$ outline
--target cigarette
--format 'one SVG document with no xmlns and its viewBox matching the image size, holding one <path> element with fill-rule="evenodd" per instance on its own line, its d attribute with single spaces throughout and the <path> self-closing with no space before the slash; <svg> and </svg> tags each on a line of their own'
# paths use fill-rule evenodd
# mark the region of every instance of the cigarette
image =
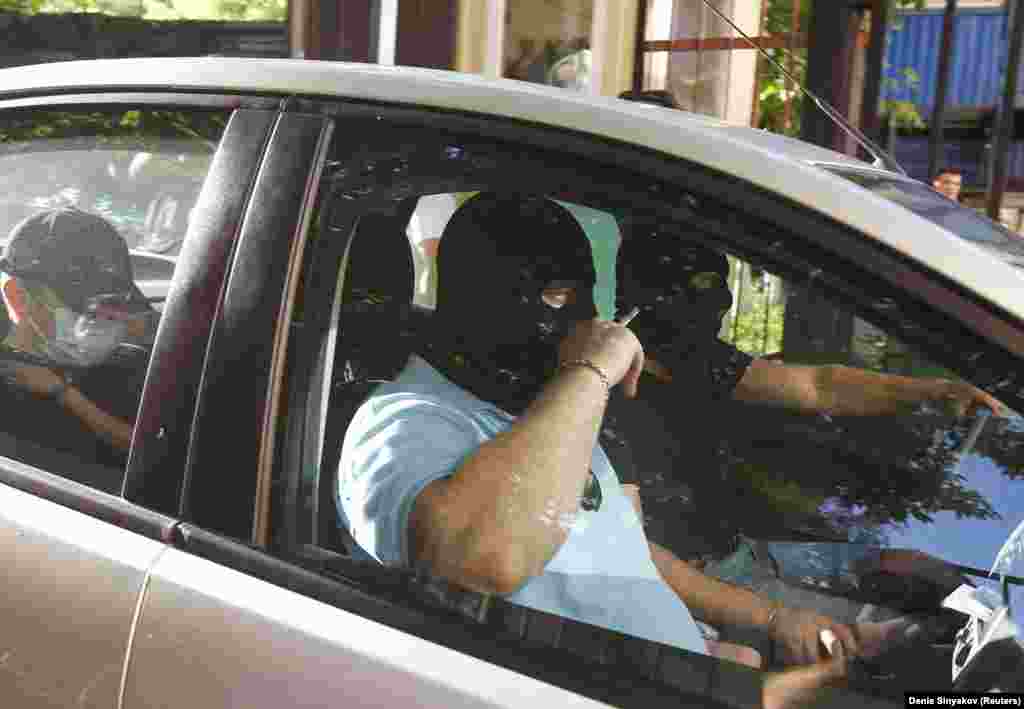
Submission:
<svg viewBox="0 0 1024 709">
<path fill-rule="evenodd" d="M 626 326 L 638 315 L 640 311 L 639 307 L 634 306 L 631 310 L 618 321 L 620 325 Z"/>
<path fill-rule="evenodd" d="M 830 655 L 834 655 L 834 645 L 838 640 L 832 631 L 828 629 L 824 629 L 820 631 L 819 636 L 820 641 Z"/>
</svg>

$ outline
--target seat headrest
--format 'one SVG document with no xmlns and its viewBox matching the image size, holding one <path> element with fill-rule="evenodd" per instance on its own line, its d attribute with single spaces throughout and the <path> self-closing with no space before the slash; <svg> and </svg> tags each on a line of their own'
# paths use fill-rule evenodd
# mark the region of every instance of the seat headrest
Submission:
<svg viewBox="0 0 1024 709">
<path fill-rule="evenodd" d="M 417 197 L 400 202 L 394 214 L 371 213 L 363 216 L 358 223 L 350 248 L 344 281 L 343 302 L 376 305 L 388 303 L 408 305 L 412 301 L 414 292 L 414 268 L 411 247 L 405 230 L 416 204 Z"/>
</svg>

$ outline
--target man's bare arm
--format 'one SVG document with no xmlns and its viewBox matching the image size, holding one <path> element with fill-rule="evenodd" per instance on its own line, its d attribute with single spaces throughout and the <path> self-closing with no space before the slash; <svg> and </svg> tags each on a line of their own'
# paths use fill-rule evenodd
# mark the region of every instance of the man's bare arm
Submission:
<svg viewBox="0 0 1024 709">
<path fill-rule="evenodd" d="M 606 401 L 607 387 L 597 372 L 585 366 L 573 366 L 555 376 L 511 428 L 479 447 L 451 477 L 431 483 L 419 496 L 410 517 L 409 531 L 412 562 L 427 566 L 434 573 L 467 587 L 487 592 L 510 593 L 541 572 L 566 539 L 578 511 Z M 642 351 L 634 335 L 616 322 L 592 321 L 580 325 L 562 346 L 561 361 L 589 360 L 605 373 L 612 385 L 625 380 L 627 394 L 633 394 L 642 364 Z"/>
<path fill-rule="evenodd" d="M 773 404 L 800 411 L 849 416 L 899 414 L 911 411 L 925 402 L 931 402 L 959 415 L 979 407 L 989 408 L 998 415 L 1005 415 L 1005 407 L 993 397 L 967 383 L 953 380 L 899 376 L 839 365 L 810 366 L 782 364 L 756 359 L 747 370 L 735 389 L 734 398 L 744 402 Z"/>
<path fill-rule="evenodd" d="M 58 374 L 46 367 L 23 364 L 9 366 L 7 377 L 16 385 L 39 396 L 49 396 L 58 387 L 64 386 L 63 405 L 68 412 L 76 417 L 90 429 L 93 433 L 119 450 L 127 452 L 130 446 L 133 429 L 132 424 L 102 410 L 74 385 L 66 384 Z"/>
<path fill-rule="evenodd" d="M 671 587 L 698 619 L 714 626 L 734 626 L 765 629 L 775 606 L 750 591 L 723 582 L 708 576 L 675 556 L 672 552 L 653 542 L 649 542 L 652 560 L 665 582 Z"/>
<path fill-rule="evenodd" d="M 820 631 L 827 629 L 834 633 L 849 654 L 854 655 L 860 653 L 860 644 L 850 627 L 814 612 L 787 608 L 776 604 L 750 591 L 710 577 L 678 558 L 670 551 L 650 541 L 651 556 L 661 576 L 697 618 L 713 626 L 728 626 L 761 629 L 777 642 L 789 661 L 800 664 L 811 664 L 820 660 L 819 645 Z"/>
<path fill-rule="evenodd" d="M 127 453 L 130 447 L 133 430 L 133 426 L 127 422 L 102 410 L 79 390 L 69 385 L 63 398 L 65 407 L 78 418 L 98 436 L 116 448 Z"/>
</svg>

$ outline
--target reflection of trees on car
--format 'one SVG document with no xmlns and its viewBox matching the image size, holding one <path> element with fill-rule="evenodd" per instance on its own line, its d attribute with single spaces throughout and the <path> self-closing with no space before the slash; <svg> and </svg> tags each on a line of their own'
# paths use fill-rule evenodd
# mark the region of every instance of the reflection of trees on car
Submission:
<svg viewBox="0 0 1024 709">
<path fill-rule="evenodd" d="M 859 526 L 870 527 L 914 520 L 931 522 L 936 511 L 951 511 L 959 517 L 997 519 L 992 503 L 969 485 L 964 475 L 957 471 L 960 445 L 969 423 L 937 417 L 898 417 L 823 419 L 734 406 L 728 417 L 732 426 L 745 434 L 725 437 L 723 468 L 729 472 L 728 486 L 735 488 L 739 506 L 750 513 L 766 503 L 776 513 L 765 516 L 762 510 L 752 517 L 737 509 L 737 519 L 783 520 L 824 536 L 844 535 L 857 516 Z M 1021 435 L 1008 433 L 1006 421 L 992 421 L 975 448 L 975 454 L 986 456 L 1006 477 L 1017 478 L 1024 474 Z"/>
<path fill-rule="evenodd" d="M 0 143 L 57 138 L 81 138 L 89 144 L 113 147 L 123 140 L 135 146 L 141 143 L 156 149 L 162 139 L 186 138 L 203 141 L 213 153 L 218 138 L 227 122 L 223 111 L 212 111 L 207 114 L 161 110 L 125 110 L 118 111 L 101 111 L 86 113 L 58 111 L 11 113 L 5 115 L 0 125 Z"/>
<path fill-rule="evenodd" d="M 846 539 L 850 533 L 864 541 L 883 543 L 885 526 L 914 521 L 931 523 L 936 512 L 947 511 L 965 519 L 998 519 L 991 501 L 974 488 L 959 468 L 959 448 L 972 421 L 912 410 L 900 416 L 831 418 L 809 416 L 730 403 L 723 421 L 717 488 L 709 494 L 729 500 L 725 536 L 739 530 L 751 533 L 789 536 L 800 530 L 810 537 Z M 767 273 L 752 279 L 750 265 L 730 256 L 733 307 L 724 319 L 720 336 L 753 355 L 774 357 L 789 363 L 837 363 L 906 376 L 955 378 L 955 374 L 933 363 L 886 332 L 864 322 L 817 293 L 795 287 Z M 1013 420 L 991 419 L 974 445 L 973 453 L 994 466 L 1010 480 L 1024 475 L 1024 433 Z"/>
<path fill-rule="evenodd" d="M 187 214 L 226 122 L 226 113 L 219 111 L 186 114 L 173 111 L 114 110 L 83 113 L 56 111 L 41 113 L 13 112 L 0 121 L 0 159 L 10 167 L 0 173 L 0 211 L 4 221 L 0 226 L 5 233 L 18 221 L 41 208 L 74 205 L 101 215 L 113 222 L 131 247 L 155 234 L 157 242 L 173 242 L 178 232 L 183 234 Z M 171 228 L 175 234 L 150 228 L 146 218 L 156 203 L 174 198 L 182 214 L 175 214 Z M 155 218 L 149 221 L 156 225 L 169 223 Z M 69 162 L 75 164 L 76 170 L 67 170 Z M 188 192 L 191 199 L 181 199 Z"/>
</svg>

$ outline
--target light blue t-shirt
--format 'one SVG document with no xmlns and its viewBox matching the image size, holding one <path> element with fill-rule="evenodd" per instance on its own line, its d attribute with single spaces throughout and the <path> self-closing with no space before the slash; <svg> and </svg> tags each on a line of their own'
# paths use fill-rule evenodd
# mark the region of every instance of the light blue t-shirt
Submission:
<svg viewBox="0 0 1024 709">
<path fill-rule="evenodd" d="M 409 565 L 408 518 L 416 497 L 431 482 L 453 474 L 468 454 L 515 422 L 512 416 L 455 385 L 419 357 L 413 356 L 395 382 L 381 385 L 357 411 L 346 434 L 339 467 L 338 497 L 341 520 L 364 551 L 385 565 Z M 652 560 L 643 526 L 603 451 L 595 445 L 591 468 L 601 488 L 601 505 L 594 511 L 579 510 L 566 541 L 540 574 L 505 598 L 513 603 L 696 652 L 707 653 L 706 644 L 686 606 L 660 576 Z"/>
</svg>

